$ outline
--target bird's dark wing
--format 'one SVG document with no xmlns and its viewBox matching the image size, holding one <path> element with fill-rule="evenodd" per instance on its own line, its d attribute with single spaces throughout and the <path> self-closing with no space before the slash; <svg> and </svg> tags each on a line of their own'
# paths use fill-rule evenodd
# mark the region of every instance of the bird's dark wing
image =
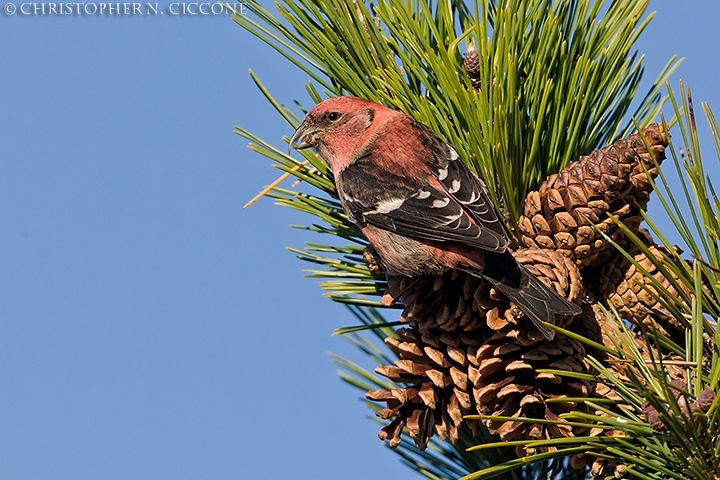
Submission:
<svg viewBox="0 0 720 480">
<path fill-rule="evenodd" d="M 439 138 L 430 130 L 418 123 L 417 127 L 424 137 L 424 143 L 432 154 L 432 160 L 430 164 L 434 176 L 442 185 L 444 190 L 458 202 L 479 225 L 504 237 L 506 236 L 505 230 L 499 220 L 488 195 L 486 185 L 478 177 L 474 175 L 460 158 L 454 148 Z"/>
<path fill-rule="evenodd" d="M 403 168 L 403 152 L 389 152 L 385 149 L 373 149 L 365 151 L 340 174 L 340 187 L 341 199 L 347 212 L 355 222 L 362 222 L 412 238 L 444 242 L 453 241 L 491 251 L 502 252 L 507 249 L 508 239 L 493 209 L 482 182 L 473 175 L 458 157 L 456 151 L 424 126 L 418 124 L 414 127 L 422 142 L 422 147 L 409 154 L 421 153 L 427 157 L 422 159 L 429 173 L 423 178 L 405 174 Z"/>
</svg>

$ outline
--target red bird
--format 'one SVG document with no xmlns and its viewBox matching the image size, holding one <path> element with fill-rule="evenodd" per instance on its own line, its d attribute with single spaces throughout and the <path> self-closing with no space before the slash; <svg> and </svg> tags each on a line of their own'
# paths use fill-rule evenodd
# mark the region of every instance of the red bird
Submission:
<svg viewBox="0 0 720 480">
<path fill-rule="evenodd" d="M 453 148 L 427 127 L 405 114 L 368 100 L 352 97 L 337 97 L 323 101 L 311 109 L 290 140 L 289 150 L 314 147 L 333 172 L 336 186 L 344 211 L 378 252 L 389 272 L 404 276 L 439 275 L 450 269 L 457 269 L 486 279 L 518 306 L 535 323 L 546 338 L 551 340 L 555 333 L 542 322 L 554 323 L 556 314 L 577 315 L 581 308 L 550 290 L 515 260 L 507 249 L 509 240 L 493 209 L 484 183 L 470 172 Z"/>
</svg>

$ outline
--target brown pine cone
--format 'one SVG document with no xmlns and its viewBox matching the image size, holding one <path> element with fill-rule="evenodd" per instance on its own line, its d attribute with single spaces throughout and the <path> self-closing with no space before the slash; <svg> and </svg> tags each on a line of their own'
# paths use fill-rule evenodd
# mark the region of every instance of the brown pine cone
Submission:
<svg viewBox="0 0 720 480">
<path fill-rule="evenodd" d="M 491 335 L 492 331 L 506 330 L 506 334 L 514 336 L 528 336 L 530 342 L 543 337 L 521 311 L 487 281 L 460 271 L 450 271 L 441 276 L 409 278 L 387 275 L 389 291 L 385 298 L 402 301 L 404 308 L 401 320 L 417 326 L 422 333 L 438 330 L 446 332 L 472 332 L 482 338 Z M 580 275 L 574 264 L 557 252 L 528 248 L 513 253 L 517 261 L 526 267 L 550 288 L 574 302 L 581 303 L 583 290 Z M 487 326 L 491 331 L 483 330 Z"/>
<path fill-rule="evenodd" d="M 555 251 L 533 248 L 525 248 L 512 253 L 516 260 L 524 266 L 547 286 L 558 294 L 579 305 L 582 304 L 584 288 L 580 271 L 567 257 Z"/>
<path fill-rule="evenodd" d="M 666 295 L 658 290 L 651 280 L 638 269 L 620 252 L 616 252 L 609 262 L 602 266 L 598 275 L 599 283 L 597 287 L 599 296 L 603 300 L 613 304 L 623 318 L 636 325 L 656 326 L 666 333 L 676 334 L 684 332 L 684 328 L 676 318 L 670 314 L 656 297 L 662 298 Z M 650 275 L 666 289 L 671 297 L 679 297 L 679 293 L 672 285 L 669 279 L 659 271 L 654 262 L 633 245 L 628 251 L 643 269 L 648 271 Z M 661 246 L 650 246 L 649 249 L 656 262 L 668 264 L 673 261 L 673 256 L 667 249 Z M 674 281 L 681 284 L 680 280 L 675 276 Z"/>
<path fill-rule="evenodd" d="M 476 367 L 478 373 L 470 378 L 473 383 L 473 397 L 480 413 L 495 416 L 507 416 L 559 420 L 559 415 L 583 407 L 572 401 L 547 404 L 546 400 L 567 397 L 586 397 L 594 386 L 589 381 L 560 376 L 548 373 L 538 373 L 537 369 L 557 369 L 586 374 L 590 370 L 584 360 L 585 348 L 577 341 L 561 336 L 552 341 L 540 341 L 528 346 L 498 333 L 478 349 L 474 355 L 467 355 L 471 366 Z M 569 426 L 487 420 L 486 424 L 491 433 L 499 434 L 502 440 L 573 436 L 573 429 Z"/>
<path fill-rule="evenodd" d="M 471 334 L 452 334 L 437 332 L 433 335 L 421 334 L 416 328 L 402 328 L 397 331 L 398 338 L 388 337 L 384 342 L 401 357 L 393 365 L 377 367 L 376 372 L 403 386 L 389 390 L 368 391 L 366 398 L 373 401 L 386 403 L 386 407 L 377 411 L 376 415 L 384 419 L 393 419 L 391 423 L 382 428 L 379 434 L 380 439 L 388 440 L 391 447 L 399 445 L 403 428 L 407 426 L 407 432 L 421 450 L 426 448 L 428 441 L 436 432 L 441 439 L 455 443 L 458 438 L 458 429 L 463 422 L 463 416 L 474 411 L 471 395 L 471 385 L 468 379 L 474 369 L 469 363 L 468 354 L 476 351 L 481 342 Z"/>
<path fill-rule="evenodd" d="M 475 47 L 473 44 L 469 44 L 466 54 L 463 57 L 463 67 L 467 75 L 471 82 L 472 87 L 477 90 L 481 87 L 480 74 L 480 69 L 479 71 L 480 63 L 479 56 Z"/>
<path fill-rule="evenodd" d="M 624 469 L 624 465 L 587 454 L 580 454 L 571 456 L 570 463 L 576 469 L 582 469 L 588 464 L 593 477 L 604 476 L 614 472 L 615 476 Z M 604 383 L 596 383 L 591 396 L 599 398 L 611 399 L 621 401 L 621 397 L 616 392 L 612 386 Z M 610 430 L 591 426 L 585 435 L 593 437 L 608 436 L 627 436 L 627 434 L 619 430 Z M 612 416 L 601 410 L 595 410 L 590 413 L 596 416 L 610 418 Z M 624 478 L 620 476 L 616 478 Z"/>
<path fill-rule="evenodd" d="M 582 267 L 600 264 L 608 258 L 612 251 L 607 241 L 591 224 L 614 240 L 620 240 L 621 233 L 608 214 L 616 216 L 633 231 L 637 231 L 641 220 L 640 211 L 646 208 L 651 190 L 650 177 L 654 178 L 658 172 L 652 156 L 660 163 L 665 157 L 664 150 L 668 143 L 667 136 L 661 124 L 654 124 L 643 130 L 652 154 L 646 148 L 641 136 L 637 134 L 616 142 L 612 145 L 595 151 L 570 164 L 561 172 L 548 177 L 537 192 L 532 192 L 527 196 L 523 212 L 518 223 L 525 245 L 559 251 Z"/>
<path fill-rule="evenodd" d="M 486 280 L 453 269 L 440 276 L 411 277 L 387 276 L 389 288 L 388 296 L 401 301 L 404 309 L 400 319 L 417 327 L 423 333 L 439 330 L 445 332 L 473 332 L 477 335 L 484 336 L 480 329 L 486 325 L 485 319 L 487 311 L 501 305 L 507 305 L 508 301 L 498 292 L 494 290 Z"/>
<path fill-rule="evenodd" d="M 623 334 L 617 327 L 615 319 L 606 317 L 614 315 L 608 311 L 607 316 L 597 302 L 585 308 L 582 321 L 588 322 L 583 328 L 588 328 L 587 325 L 597 325 L 590 328 L 596 328 L 600 333 L 599 340 L 596 334 L 585 335 L 591 340 L 601 344 L 613 350 L 623 349 L 623 345 L 627 340 L 623 338 Z M 602 359 L 617 378 L 629 382 L 630 380 L 626 373 L 627 368 L 634 368 L 633 361 L 627 359 L 620 359 L 609 357 L 604 352 L 591 351 L 590 353 L 598 359 Z M 644 336 L 638 331 L 626 332 L 633 337 L 631 342 L 636 346 L 642 359 L 649 364 L 657 361 L 657 352 L 653 355 Z M 683 375 L 683 368 L 666 361 L 665 367 L 669 373 L 675 376 Z M 584 331 L 573 324 L 572 330 L 579 333 Z"/>
<path fill-rule="evenodd" d="M 715 392 L 711 388 L 706 388 L 698 395 L 696 405 L 703 413 L 707 413 L 714 401 L 716 396 Z"/>
<path fill-rule="evenodd" d="M 546 373 L 537 373 L 538 369 L 558 369 L 587 374 L 588 368 L 583 359 L 584 351 L 582 344 L 561 336 L 550 342 L 543 338 L 531 344 L 521 343 L 498 332 L 485 345 L 476 337 L 467 333 L 455 334 L 442 333 L 422 334 L 415 328 L 403 328 L 397 331 L 399 338 L 389 337 L 385 341 L 400 358 L 392 365 L 377 367 L 376 372 L 401 385 L 391 390 L 379 390 L 370 392 L 365 396 L 370 400 L 387 404 L 375 414 L 384 419 L 393 419 L 379 433 L 380 439 L 389 440 L 391 448 L 399 445 L 404 427 L 420 449 L 424 449 L 433 434 L 454 443 L 458 438 L 458 430 L 465 414 L 479 414 L 559 420 L 559 415 L 581 407 L 574 402 L 545 402 L 549 399 L 587 396 L 593 385 L 585 380 L 578 380 Z M 502 439 L 566 437 L 575 434 L 570 426 L 543 425 L 530 423 L 489 420 L 485 422 L 491 433 L 498 433 Z"/>
</svg>

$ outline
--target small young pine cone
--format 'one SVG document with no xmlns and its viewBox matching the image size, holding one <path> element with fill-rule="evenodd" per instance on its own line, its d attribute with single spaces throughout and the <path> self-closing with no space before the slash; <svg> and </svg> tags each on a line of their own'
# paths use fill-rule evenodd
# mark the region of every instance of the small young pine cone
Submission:
<svg viewBox="0 0 720 480">
<path fill-rule="evenodd" d="M 716 395 L 714 391 L 709 388 L 705 388 L 698 396 L 696 402 L 698 407 L 702 412 L 707 413 L 707 412 L 713 403 L 715 399 Z"/>
<path fill-rule="evenodd" d="M 477 90 L 481 87 L 480 74 L 480 61 L 479 56 L 475 47 L 473 44 L 469 44 L 467 51 L 463 57 L 463 67 L 467 75 L 471 82 L 472 87 Z"/>
</svg>

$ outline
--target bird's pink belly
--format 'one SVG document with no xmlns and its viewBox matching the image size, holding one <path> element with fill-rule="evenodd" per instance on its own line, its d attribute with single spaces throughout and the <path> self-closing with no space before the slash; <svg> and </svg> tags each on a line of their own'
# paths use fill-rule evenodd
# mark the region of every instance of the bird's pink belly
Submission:
<svg viewBox="0 0 720 480">
<path fill-rule="evenodd" d="M 481 250 L 463 245 L 443 242 L 419 241 L 384 230 L 370 226 L 363 226 L 362 231 L 381 257 L 391 273 L 411 277 L 423 275 L 439 275 L 450 269 L 457 268 L 473 268 L 481 271 L 484 266 L 484 256 Z"/>
</svg>

